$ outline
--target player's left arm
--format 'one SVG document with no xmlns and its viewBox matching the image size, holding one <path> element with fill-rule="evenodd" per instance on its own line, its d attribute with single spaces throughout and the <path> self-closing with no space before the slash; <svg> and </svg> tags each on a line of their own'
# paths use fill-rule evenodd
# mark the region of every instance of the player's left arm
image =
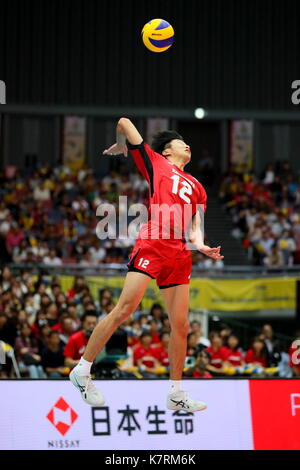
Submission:
<svg viewBox="0 0 300 470">
<path fill-rule="evenodd" d="M 191 228 L 189 234 L 190 241 L 196 246 L 197 250 L 201 252 L 207 256 L 212 258 L 216 260 L 220 260 L 224 258 L 220 253 L 221 245 L 216 248 L 212 248 L 204 244 L 204 210 L 200 207 L 196 212 L 192 219 Z"/>
</svg>

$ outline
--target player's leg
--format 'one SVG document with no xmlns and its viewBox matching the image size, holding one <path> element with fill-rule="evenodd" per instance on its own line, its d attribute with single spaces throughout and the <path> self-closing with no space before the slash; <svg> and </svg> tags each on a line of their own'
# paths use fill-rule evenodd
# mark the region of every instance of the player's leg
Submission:
<svg viewBox="0 0 300 470">
<path fill-rule="evenodd" d="M 167 399 L 167 408 L 173 410 L 186 410 L 191 412 L 204 410 L 207 406 L 204 402 L 196 401 L 187 396 L 185 392 L 181 389 L 180 381 L 182 377 L 187 348 L 187 336 L 189 329 L 189 320 L 188 316 L 189 310 L 189 284 L 185 284 L 162 289 L 162 292 L 170 321 L 171 331 L 169 347 L 170 377 L 170 390 Z"/>
<path fill-rule="evenodd" d="M 86 347 L 84 355 L 77 366 L 70 372 L 70 379 L 74 386 L 80 390 L 83 400 L 89 404 L 100 406 L 104 404 L 104 398 L 101 392 L 95 387 L 90 378 L 90 369 L 93 361 L 100 350 L 102 349 L 113 333 L 118 327 L 128 316 L 134 312 L 140 302 L 151 279 L 150 277 L 139 272 L 128 272 L 126 276 L 124 286 L 119 301 L 112 311 L 103 319 L 98 323 L 93 332 Z"/>
<path fill-rule="evenodd" d="M 173 381 L 180 381 L 182 377 L 182 373 L 186 356 L 187 346 L 187 337 L 189 329 L 189 321 L 188 317 L 189 305 L 189 285 L 185 284 L 160 290 L 163 295 L 171 326 L 171 330 L 168 354 L 169 354 L 170 370 L 170 379 Z"/>
<path fill-rule="evenodd" d="M 93 332 L 86 347 L 83 357 L 86 361 L 93 362 L 98 353 L 102 349 L 113 333 L 126 319 L 130 315 L 135 311 L 140 302 L 151 279 L 150 277 L 144 274 L 136 272 L 129 272 L 126 276 L 124 286 L 118 302 L 112 311 L 98 323 Z"/>
</svg>

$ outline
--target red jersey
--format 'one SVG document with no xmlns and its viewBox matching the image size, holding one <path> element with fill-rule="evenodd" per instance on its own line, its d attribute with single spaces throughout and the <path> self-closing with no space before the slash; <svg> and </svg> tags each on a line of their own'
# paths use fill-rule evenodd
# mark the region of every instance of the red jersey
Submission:
<svg viewBox="0 0 300 470">
<path fill-rule="evenodd" d="M 150 344 L 149 348 L 145 348 L 142 344 L 138 344 L 134 347 L 133 352 L 133 357 L 135 365 L 137 365 L 137 361 L 138 359 L 142 359 L 142 364 L 146 366 L 146 367 L 153 368 L 155 363 L 154 360 L 156 357 L 155 348 L 153 348 Z"/>
<path fill-rule="evenodd" d="M 161 346 L 155 348 L 155 354 L 157 359 L 163 366 L 167 367 L 169 366 L 169 362 L 168 351 L 166 350 Z"/>
<path fill-rule="evenodd" d="M 241 352 L 237 350 L 233 350 L 229 348 L 226 348 L 227 352 L 227 355 L 226 359 L 232 366 L 236 367 L 241 366 L 241 365 L 243 361 L 243 356 Z"/>
<path fill-rule="evenodd" d="M 85 337 L 82 330 L 78 332 L 77 332 L 70 336 L 68 342 L 65 347 L 64 352 L 64 356 L 70 358 L 74 360 L 79 360 L 83 354 L 89 338 Z"/>
<path fill-rule="evenodd" d="M 198 370 L 194 369 L 192 375 L 193 378 L 212 378 L 212 375 L 210 373 L 205 371 L 205 372 L 201 374 Z"/>
<path fill-rule="evenodd" d="M 139 239 L 147 240 L 151 239 L 151 245 L 160 249 L 164 246 L 168 249 L 167 256 L 171 257 L 170 248 L 178 250 L 186 250 L 184 235 L 185 230 L 189 225 L 192 217 L 200 207 L 205 211 L 207 198 L 205 190 L 198 180 L 189 174 L 184 172 L 171 162 L 161 155 L 153 151 L 149 146 L 143 142 L 138 145 L 132 145 L 128 142 L 128 149 L 133 157 L 137 168 L 149 183 L 150 197 L 150 203 L 148 215 L 148 222 L 142 226 L 139 235 Z"/>
<path fill-rule="evenodd" d="M 245 359 L 246 364 L 257 363 L 261 364 L 262 367 L 266 367 L 266 359 L 263 357 L 257 357 L 252 349 L 250 349 L 246 352 Z"/>
<path fill-rule="evenodd" d="M 212 346 L 208 347 L 207 346 L 206 351 L 210 354 L 211 358 L 211 362 L 210 360 L 211 365 L 217 368 L 221 368 L 223 364 L 223 361 L 225 361 L 227 357 L 227 348 L 225 347 L 220 347 L 217 351 L 212 348 Z"/>
</svg>

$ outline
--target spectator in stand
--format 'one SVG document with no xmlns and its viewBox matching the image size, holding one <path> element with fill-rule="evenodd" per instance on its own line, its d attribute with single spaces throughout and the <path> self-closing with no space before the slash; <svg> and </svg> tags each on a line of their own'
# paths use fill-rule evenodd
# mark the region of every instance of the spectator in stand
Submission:
<svg viewBox="0 0 300 470">
<path fill-rule="evenodd" d="M 210 355 L 210 363 L 207 369 L 214 374 L 222 374 L 223 370 L 224 364 L 227 358 L 227 349 L 223 346 L 223 342 L 221 337 L 219 333 L 215 331 L 212 331 L 209 336 L 210 341 L 212 346 L 207 347 L 206 350 Z"/>
<path fill-rule="evenodd" d="M 167 331 L 162 331 L 161 336 L 161 340 L 160 345 L 158 345 L 155 349 L 156 358 L 158 359 L 159 363 L 163 365 L 165 367 L 169 367 L 169 359 L 168 352 L 170 337 L 170 333 Z"/>
<path fill-rule="evenodd" d="M 227 354 L 225 364 L 225 368 L 226 366 L 231 367 L 240 367 L 244 365 L 245 364 L 242 351 L 239 348 L 239 339 L 235 334 L 231 333 L 228 338 L 227 341 Z"/>
<path fill-rule="evenodd" d="M 219 327 L 219 334 L 222 340 L 222 343 L 224 347 L 226 347 L 228 343 L 228 339 L 232 332 L 231 328 L 226 324 L 225 323 L 221 323 Z"/>
<path fill-rule="evenodd" d="M 126 326 L 126 330 L 128 339 L 128 346 L 132 348 L 133 347 L 140 341 L 140 337 L 142 333 L 142 329 L 139 321 L 137 320 L 132 320 L 129 325 Z"/>
<path fill-rule="evenodd" d="M 294 237 L 295 236 L 292 230 L 284 230 L 281 236 L 278 241 L 278 247 L 280 250 L 282 254 L 284 262 L 285 265 L 289 265 L 289 266 L 293 264 L 293 256 L 296 250 L 296 243 Z"/>
<path fill-rule="evenodd" d="M 150 313 L 150 317 L 156 319 L 160 329 L 162 325 L 162 318 L 164 314 L 164 312 L 163 308 L 160 304 L 156 303 L 154 303 L 151 308 Z"/>
<path fill-rule="evenodd" d="M 272 184 L 275 180 L 275 174 L 274 165 L 269 163 L 263 175 L 263 183 L 267 185 Z"/>
<path fill-rule="evenodd" d="M 69 313 L 65 312 L 60 316 L 59 321 L 59 323 L 56 323 L 52 328 L 53 331 L 57 331 L 59 335 L 60 339 L 61 342 L 65 345 L 67 344 L 69 339 L 71 335 L 75 333 L 76 327 L 74 330 L 73 325 L 73 323 L 72 318 L 67 314 Z"/>
<path fill-rule="evenodd" d="M 278 247 L 277 244 L 274 244 L 271 249 L 267 256 L 263 259 L 263 263 L 267 266 L 270 267 L 279 268 L 284 266 L 284 258 L 281 251 Z"/>
<path fill-rule="evenodd" d="M 76 333 L 70 336 L 69 340 L 64 350 L 65 362 L 65 366 L 71 368 L 75 367 L 78 363 L 80 359 L 84 352 L 87 342 L 93 331 L 97 323 L 97 316 L 96 312 L 91 311 L 84 314 L 81 320 L 82 322 L 82 329 Z"/>
<path fill-rule="evenodd" d="M 191 322 L 191 332 L 195 333 L 197 344 L 201 346 L 206 347 L 210 346 L 210 342 L 207 338 L 203 336 L 202 331 L 202 326 L 200 322 L 196 320 L 195 320 Z"/>
<path fill-rule="evenodd" d="M 40 355 L 47 345 L 48 337 L 49 333 L 51 332 L 51 328 L 50 327 L 47 322 L 47 324 L 42 325 L 41 328 L 39 328 L 37 337 L 38 351 Z"/>
<path fill-rule="evenodd" d="M 267 363 L 267 367 L 276 367 L 280 361 L 281 357 L 281 353 L 279 341 L 275 340 L 274 337 L 274 332 L 272 326 L 269 324 L 265 324 L 262 328 L 261 337 L 263 340 L 266 346 L 267 357 L 266 358 Z"/>
<path fill-rule="evenodd" d="M 56 303 L 53 302 L 49 304 L 46 309 L 46 316 L 49 326 L 52 327 L 58 323 L 59 311 Z"/>
<path fill-rule="evenodd" d="M 60 266 L 62 265 L 62 261 L 57 255 L 56 250 L 52 249 L 51 249 L 48 256 L 45 256 L 43 259 L 43 263 L 50 266 Z"/>
<path fill-rule="evenodd" d="M 267 367 L 267 349 L 265 344 L 263 340 L 259 337 L 255 337 L 252 342 L 252 344 L 251 349 L 247 350 L 245 357 L 245 360 L 246 364 L 251 364 L 252 367 L 263 367 L 263 368 Z"/>
<path fill-rule="evenodd" d="M 19 246 L 25 237 L 24 232 L 18 226 L 15 222 L 6 236 L 6 248 L 9 254 L 13 256 L 13 251 L 15 247 Z"/>
<path fill-rule="evenodd" d="M 156 357 L 156 353 L 155 348 L 151 345 L 152 337 L 151 333 L 148 331 L 144 331 L 140 338 L 140 343 L 134 347 L 133 352 L 134 365 L 138 367 L 140 372 L 144 378 L 153 378 L 157 377 L 156 369 L 161 366 L 161 364 Z"/>
<path fill-rule="evenodd" d="M 210 357 L 209 353 L 205 350 L 204 350 L 197 353 L 196 358 L 195 364 L 194 366 L 187 369 L 184 373 L 184 375 L 190 378 L 210 378 L 213 376 L 207 371 L 207 367 L 209 366 L 210 361 Z"/>
<path fill-rule="evenodd" d="M 290 361 L 289 365 L 292 370 L 293 376 L 296 377 L 300 377 L 300 330 L 298 330 L 295 335 L 295 339 L 291 345 L 289 349 L 289 355 Z"/>
<path fill-rule="evenodd" d="M 150 330 L 149 330 L 152 336 L 152 345 L 155 346 L 159 346 L 161 342 L 161 336 L 158 330 L 158 326 L 159 326 L 158 322 L 154 317 L 150 322 Z"/>
<path fill-rule="evenodd" d="M 47 347 L 42 351 L 41 356 L 41 363 L 48 377 L 53 378 L 60 378 L 66 375 L 66 372 L 70 369 L 66 369 L 64 365 L 64 360 L 63 347 L 60 340 L 59 333 L 53 330 L 48 334 L 47 341 Z"/>
<path fill-rule="evenodd" d="M 41 357 L 38 353 L 38 346 L 36 341 L 33 337 L 31 328 L 27 323 L 21 326 L 20 336 L 16 338 L 15 345 L 16 354 L 19 367 L 21 372 L 27 372 L 30 378 L 34 379 L 45 378 L 45 374 L 41 365 Z"/>
<path fill-rule="evenodd" d="M 188 334 L 187 339 L 187 356 L 196 356 L 197 354 L 203 347 L 197 343 L 197 338 L 195 334 L 195 333 L 192 332 Z"/>
<path fill-rule="evenodd" d="M 262 263 L 265 257 L 269 255 L 274 244 L 274 240 L 271 236 L 269 230 L 264 230 L 262 234 L 262 238 L 256 242 L 255 247 L 258 252 L 260 256 L 261 262 Z"/>
<path fill-rule="evenodd" d="M 171 327 L 169 317 L 167 314 L 163 314 L 162 317 L 162 326 L 161 328 L 166 331 L 171 331 Z"/>
<path fill-rule="evenodd" d="M 77 316 L 76 307 L 73 302 L 72 300 L 68 299 L 68 303 L 67 308 L 66 310 L 68 315 L 72 320 L 72 327 L 74 332 L 80 328 L 81 324 L 80 320 Z"/>
<path fill-rule="evenodd" d="M 142 332 L 146 331 L 150 331 L 149 319 L 148 315 L 144 314 L 142 314 L 141 316 L 140 314 L 139 320 L 140 326 L 142 330 Z"/>
</svg>

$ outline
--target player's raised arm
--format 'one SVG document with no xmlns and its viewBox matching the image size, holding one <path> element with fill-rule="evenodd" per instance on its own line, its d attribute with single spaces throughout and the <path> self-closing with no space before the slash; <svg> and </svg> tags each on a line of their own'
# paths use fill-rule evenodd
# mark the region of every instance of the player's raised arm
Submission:
<svg viewBox="0 0 300 470">
<path fill-rule="evenodd" d="M 132 122 L 127 118 L 123 117 L 119 119 L 116 130 L 116 143 L 112 145 L 109 149 L 104 150 L 103 154 L 114 155 L 123 154 L 127 157 L 128 151 L 126 144 L 126 140 L 133 145 L 138 145 L 142 143 L 143 139 L 142 137 Z"/>
<path fill-rule="evenodd" d="M 221 245 L 216 248 L 212 248 L 204 244 L 204 214 L 200 208 L 193 217 L 190 231 L 189 236 L 191 242 L 196 246 L 197 250 L 201 252 L 207 256 L 212 258 L 216 260 L 220 260 L 224 258 L 220 253 Z"/>
</svg>

